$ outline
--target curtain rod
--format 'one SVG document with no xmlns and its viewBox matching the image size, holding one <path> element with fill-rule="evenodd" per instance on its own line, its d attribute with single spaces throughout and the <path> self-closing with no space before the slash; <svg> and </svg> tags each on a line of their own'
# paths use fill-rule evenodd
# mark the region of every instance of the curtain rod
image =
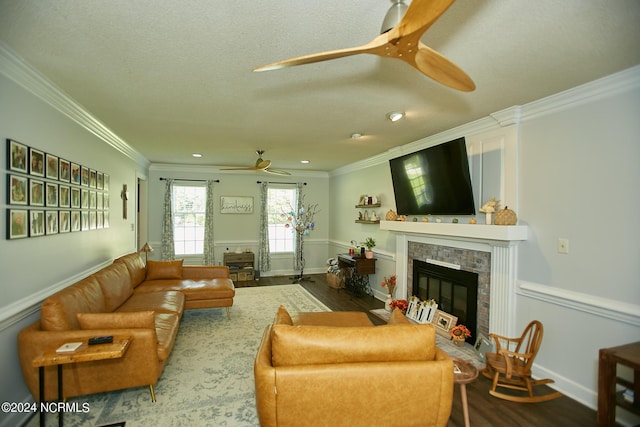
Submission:
<svg viewBox="0 0 640 427">
<path fill-rule="evenodd" d="M 210 180 L 196 179 L 174 179 L 174 181 L 183 181 L 202 182 L 206 182 Z M 169 178 L 160 177 L 159 179 L 162 181 L 165 181 Z M 220 182 L 219 178 L 218 180 L 211 180 L 214 182 L 220 183 L 218 182 Z"/>
<path fill-rule="evenodd" d="M 265 181 L 266 183 L 271 184 L 278 184 L 295 185 L 300 183 L 290 182 L 279 182 L 269 181 Z M 263 183 L 263 181 L 257 181 L 258 185 L 259 184 Z M 308 184 L 305 182 L 301 183 L 306 186 Z"/>
</svg>

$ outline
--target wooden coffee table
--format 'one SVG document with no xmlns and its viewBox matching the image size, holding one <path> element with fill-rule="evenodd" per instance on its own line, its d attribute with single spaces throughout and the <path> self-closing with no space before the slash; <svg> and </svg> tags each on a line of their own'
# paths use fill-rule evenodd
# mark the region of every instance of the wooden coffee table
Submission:
<svg viewBox="0 0 640 427">
<path fill-rule="evenodd" d="M 82 341 L 82 345 L 74 351 L 70 352 L 59 353 L 55 350 L 70 340 L 61 341 L 53 345 L 40 355 L 33 360 L 32 366 L 39 368 L 39 402 L 38 409 L 40 412 L 40 426 L 45 427 L 45 414 L 41 409 L 40 405 L 44 402 L 45 390 L 45 377 L 44 368 L 47 366 L 57 366 L 58 386 L 58 401 L 60 402 L 64 400 L 62 366 L 65 364 L 77 363 L 109 359 L 113 359 L 122 357 L 128 348 L 131 341 L 131 336 L 114 336 L 113 343 L 101 344 L 89 346 L 86 339 Z M 63 411 L 59 411 L 59 426 L 63 427 Z"/>
<path fill-rule="evenodd" d="M 454 372 L 454 383 L 459 384 L 460 386 L 461 396 L 465 426 L 466 427 L 470 426 L 467 397 L 466 388 L 466 384 L 470 383 L 478 377 L 478 369 L 472 364 L 466 361 L 459 359 L 453 359 L 455 366 L 457 366 L 460 372 Z"/>
</svg>

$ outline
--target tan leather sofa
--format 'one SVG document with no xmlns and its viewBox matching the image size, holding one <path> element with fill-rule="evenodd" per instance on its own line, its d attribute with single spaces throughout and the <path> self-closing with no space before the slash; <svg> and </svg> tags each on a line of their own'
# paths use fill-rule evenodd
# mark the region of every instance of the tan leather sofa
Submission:
<svg viewBox="0 0 640 427">
<path fill-rule="evenodd" d="M 42 305 L 39 320 L 22 330 L 18 336 L 18 347 L 23 377 L 33 396 L 38 399 L 38 369 L 31 366 L 34 358 L 67 342 L 85 342 L 93 336 L 132 336 L 131 344 L 122 358 L 65 365 L 63 369 L 64 397 L 69 397 L 141 386 L 150 386 L 152 400 L 156 400 L 153 388 L 160 376 L 174 344 L 182 314 L 184 309 L 226 307 L 232 306 L 235 290 L 226 266 L 182 266 L 182 261 L 160 262 L 148 261 L 147 267 L 138 254 L 134 253 L 117 259 L 114 263 L 47 298 Z M 45 368 L 45 399 L 57 398 L 57 374 L 55 366 Z"/>
<path fill-rule="evenodd" d="M 285 426 L 327 426 L 338 425 L 361 426 L 446 426 L 450 416 L 453 396 L 453 363 L 450 357 L 435 345 L 435 331 L 433 325 L 411 325 L 399 310 L 394 312 L 388 325 L 373 326 L 365 313 L 340 312 L 302 313 L 290 316 L 282 306 L 276 315 L 274 323 L 266 328 L 255 360 L 254 369 L 258 417 L 262 427 Z"/>
</svg>

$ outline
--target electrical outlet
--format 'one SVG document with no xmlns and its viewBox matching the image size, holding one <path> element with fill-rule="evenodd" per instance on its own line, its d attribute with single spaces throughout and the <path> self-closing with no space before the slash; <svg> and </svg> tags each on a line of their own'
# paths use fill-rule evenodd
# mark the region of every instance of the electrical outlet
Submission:
<svg viewBox="0 0 640 427">
<path fill-rule="evenodd" d="M 565 238 L 559 238 L 558 241 L 557 245 L 557 249 L 558 253 L 564 254 L 568 254 L 569 252 L 569 240 Z"/>
</svg>

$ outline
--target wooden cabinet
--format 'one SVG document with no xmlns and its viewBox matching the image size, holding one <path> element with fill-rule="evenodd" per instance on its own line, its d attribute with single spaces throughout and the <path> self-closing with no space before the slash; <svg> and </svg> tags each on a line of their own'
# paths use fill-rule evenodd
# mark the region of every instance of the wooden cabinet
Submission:
<svg viewBox="0 0 640 427">
<path fill-rule="evenodd" d="M 636 414 L 640 414 L 640 342 L 634 343 L 611 348 L 600 349 L 599 354 L 598 395 L 597 426 L 615 426 L 616 411 L 615 408 L 619 406 L 627 410 Z M 618 364 L 630 367 L 634 372 L 634 377 L 633 381 L 628 381 L 617 376 L 617 366 Z M 634 398 L 633 402 L 629 402 L 624 399 L 621 392 L 616 392 L 616 385 L 618 384 L 634 391 Z"/>
<path fill-rule="evenodd" d="M 224 253 L 223 259 L 224 265 L 229 267 L 231 280 L 235 282 L 238 281 L 245 281 L 254 280 L 255 276 L 255 255 L 251 252 L 245 252 L 243 253 Z"/>
</svg>

